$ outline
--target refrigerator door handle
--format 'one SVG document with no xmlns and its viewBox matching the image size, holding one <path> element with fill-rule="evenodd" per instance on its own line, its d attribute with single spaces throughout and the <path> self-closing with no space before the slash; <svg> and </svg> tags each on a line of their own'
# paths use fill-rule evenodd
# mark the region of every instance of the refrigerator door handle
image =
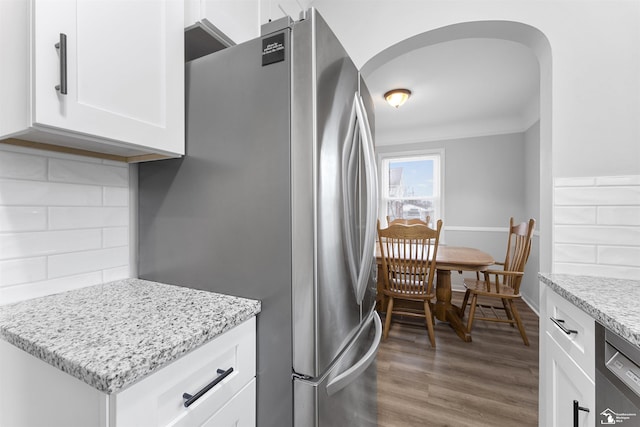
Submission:
<svg viewBox="0 0 640 427">
<path fill-rule="evenodd" d="M 354 292 L 357 298 L 358 292 L 358 263 L 356 259 L 356 248 L 354 244 L 353 234 L 352 219 L 354 215 L 352 211 L 354 195 L 349 178 L 353 170 L 357 165 L 353 165 L 357 160 L 357 147 L 355 142 L 358 137 L 355 128 L 357 127 L 356 120 L 356 106 L 357 100 L 354 98 L 354 105 L 352 109 L 349 121 L 349 127 L 343 147 L 342 160 L 343 206 L 344 215 L 343 220 L 347 257 L 349 271 L 354 288 Z"/>
<path fill-rule="evenodd" d="M 330 381 L 326 386 L 327 394 L 332 395 L 344 388 L 357 378 L 368 368 L 371 363 L 375 360 L 382 335 L 382 326 L 380 318 L 377 312 L 373 310 L 372 315 L 375 328 L 375 335 L 372 343 L 370 347 L 363 357 L 358 362 L 342 373 Z"/>
<path fill-rule="evenodd" d="M 364 104 L 360 95 L 356 93 L 355 99 L 356 113 L 362 144 L 364 163 L 366 181 L 367 201 L 367 207 L 365 227 L 365 238 L 361 258 L 362 262 L 358 276 L 357 287 L 357 299 L 358 303 L 362 302 L 369 281 L 370 271 L 373 263 L 376 232 L 375 224 L 377 217 L 378 206 L 377 201 L 378 192 L 377 185 L 377 173 L 372 134 L 370 125 Z"/>
</svg>

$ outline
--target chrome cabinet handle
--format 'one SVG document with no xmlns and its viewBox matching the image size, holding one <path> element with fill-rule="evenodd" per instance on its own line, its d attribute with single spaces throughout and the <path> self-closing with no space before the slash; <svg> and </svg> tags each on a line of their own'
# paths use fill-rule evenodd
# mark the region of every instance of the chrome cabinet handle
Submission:
<svg viewBox="0 0 640 427">
<path fill-rule="evenodd" d="M 59 57 L 60 79 L 60 84 L 55 86 L 55 89 L 61 93 L 59 94 L 66 95 L 67 93 L 67 45 L 66 36 L 64 33 L 60 33 L 60 42 L 55 44 L 55 48 L 59 50 Z"/>
<path fill-rule="evenodd" d="M 185 399 L 184 406 L 188 407 L 196 401 L 201 397 L 208 391 L 219 383 L 234 371 L 233 366 L 226 370 L 217 369 L 217 373 L 220 374 L 217 378 L 215 378 L 212 382 L 208 384 L 194 395 L 187 393 L 183 393 L 183 399 Z"/>
<path fill-rule="evenodd" d="M 573 426 L 575 427 L 579 427 L 579 421 L 578 419 L 579 415 L 579 411 L 589 412 L 591 411 L 587 408 L 579 406 L 579 402 L 575 399 L 573 402 Z"/>
<path fill-rule="evenodd" d="M 564 324 L 565 321 L 561 319 L 557 319 L 550 316 L 550 320 L 560 328 L 565 334 L 569 335 L 572 333 L 578 334 L 577 330 L 568 329 Z"/>
</svg>

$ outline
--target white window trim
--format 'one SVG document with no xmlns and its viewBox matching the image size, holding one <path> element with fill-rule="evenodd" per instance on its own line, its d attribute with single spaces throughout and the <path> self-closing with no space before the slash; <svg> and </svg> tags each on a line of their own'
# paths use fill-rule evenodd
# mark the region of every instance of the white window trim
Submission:
<svg viewBox="0 0 640 427">
<path fill-rule="evenodd" d="M 386 205 L 382 203 L 383 190 L 388 178 L 384 176 L 382 165 L 385 160 L 389 159 L 410 158 L 420 156 L 438 155 L 440 158 L 439 172 L 440 186 L 440 218 L 434 218 L 435 221 L 442 219 L 444 223 L 445 213 L 445 148 L 438 148 L 436 149 L 407 150 L 383 152 L 378 154 L 377 159 L 379 175 L 379 188 L 380 194 L 378 195 L 379 205 L 378 216 L 382 224 L 386 224 Z M 444 224 L 441 234 L 441 241 L 444 241 Z"/>
</svg>

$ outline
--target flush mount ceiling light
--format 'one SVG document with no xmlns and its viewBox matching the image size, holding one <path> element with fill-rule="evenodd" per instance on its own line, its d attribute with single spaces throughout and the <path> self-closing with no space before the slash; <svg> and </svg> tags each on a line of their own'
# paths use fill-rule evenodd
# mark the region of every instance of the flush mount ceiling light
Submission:
<svg viewBox="0 0 640 427">
<path fill-rule="evenodd" d="M 411 95 L 411 91 L 404 89 L 394 89 L 385 93 L 384 96 L 385 100 L 393 107 L 397 108 L 404 104 Z"/>
</svg>

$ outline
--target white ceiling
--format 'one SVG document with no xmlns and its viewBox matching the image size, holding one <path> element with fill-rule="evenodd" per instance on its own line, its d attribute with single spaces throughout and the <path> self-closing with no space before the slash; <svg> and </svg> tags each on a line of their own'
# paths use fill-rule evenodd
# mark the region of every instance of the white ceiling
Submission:
<svg viewBox="0 0 640 427">
<path fill-rule="evenodd" d="M 469 33 L 474 31 L 492 37 L 485 27 L 479 29 L 467 23 L 463 28 L 444 28 L 442 41 L 434 44 L 433 38 L 419 31 L 422 14 L 434 7 L 434 2 L 393 1 L 371 2 L 370 7 L 364 8 L 362 0 L 279 0 L 277 4 L 293 16 L 313 5 L 319 10 L 362 71 L 375 102 L 376 146 L 500 134 L 524 131 L 539 119 L 539 66 L 536 56 L 530 48 L 522 44 L 509 40 L 514 34 L 497 33 L 500 38 L 470 38 Z M 412 91 L 412 96 L 399 110 L 390 107 L 383 98 L 383 93 L 394 88 L 405 88 Z M 392 32 L 388 31 L 389 13 L 396 15 L 409 14 L 418 21 L 412 25 L 404 22 Z M 353 25 L 355 15 L 359 22 L 367 25 Z M 521 28 L 512 28 L 516 35 L 521 33 Z"/>
<path fill-rule="evenodd" d="M 524 131 L 539 119 L 539 66 L 534 53 L 527 47 L 518 43 L 500 39 L 478 38 L 468 38 L 443 42 L 411 50 L 384 63 L 364 77 L 374 99 L 376 111 L 376 145 L 386 145 L 508 133 Z M 398 109 L 389 106 L 383 98 L 383 93 L 394 88 L 405 88 L 413 91 L 410 99 Z"/>
</svg>

